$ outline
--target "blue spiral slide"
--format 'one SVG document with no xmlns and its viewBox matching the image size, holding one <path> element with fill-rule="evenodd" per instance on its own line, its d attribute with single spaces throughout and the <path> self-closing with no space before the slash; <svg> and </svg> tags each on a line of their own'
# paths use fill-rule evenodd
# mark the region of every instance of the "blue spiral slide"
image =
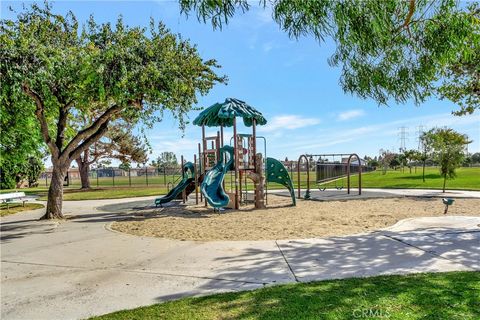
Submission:
<svg viewBox="0 0 480 320">
<path fill-rule="evenodd" d="M 201 191 L 210 205 L 215 208 L 219 208 L 227 206 L 229 202 L 229 198 L 224 189 L 223 188 L 223 183 L 224 177 L 227 172 L 233 168 L 233 155 L 234 149 L 230 146 L 225 146 L 220 149 L 220 159 L 216 165 L 212 169 L 205 173 L 203 181 L 201 185 Z"/>
</svg>

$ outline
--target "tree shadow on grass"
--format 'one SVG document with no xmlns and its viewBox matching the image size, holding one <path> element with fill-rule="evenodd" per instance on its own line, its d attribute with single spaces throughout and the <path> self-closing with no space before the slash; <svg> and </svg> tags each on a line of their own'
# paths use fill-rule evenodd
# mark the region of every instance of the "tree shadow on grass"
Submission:
<svg viewBox="0 0 480 320">
<path fill-rule="evenodd" d="M 251 292 L 236 293 L 195 298 L 191 303 L 195 313 L 195 308 L 213 308 L 218 310 L 220 315 L 225 318 L 292 319 L 347 319 L 360 318 L 373 319 L 392 318 L 399 319 L 411 317 L 429 319 L 478 319 L 480 315 L 479 293 L 480 289 L 480 273 L 450 273 L 445 275 L 439 274 L 426 275 L 420 274 L 407 277 L 397 276 L 382 276 L 365 279 L 354 278 L 341 281 L 328 281 L 266 288 Z"/>
<path fill-rule="evenodd" d="M 397 177 L 397 179 L 410 180 L 423 180 L 423 176 L 421 175 L 411 175 L 407 176 L 403 176 Z M 442 179 L 441 175 L 439 174 L 426 174 L 425 177 L 426 181 L 428 179 Z"/>
</svg>

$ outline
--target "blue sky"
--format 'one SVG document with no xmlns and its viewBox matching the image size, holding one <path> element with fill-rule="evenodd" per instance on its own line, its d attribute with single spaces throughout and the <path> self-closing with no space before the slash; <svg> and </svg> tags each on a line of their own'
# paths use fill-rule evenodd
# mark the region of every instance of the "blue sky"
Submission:
<svg viewBox="0 0 480 320">
<path fill-rule="evenodd" d="M 339 84 L 340 69 L 328 66 L 327 59 L 335 50 L 331 42 L 319 44 L 311 37 L 305 37 L 298 40 L 291 39 L 272 20 L 269 11 L 254 7 L 248 13 L 236 15 L 222 30 L 213 30 L 211 25 L 198 22 L 195 16 L 186 17 L 181 15 L 177 1 L 152 1 L 148 2 L 134 1 L 56 1 L 53 10 L 62 14 L 71 9 L 82 23 L 91 13 L 100 22 L 114 22 L 120 14 L 128 25 L 148 25 L 150 16 L 165 23 L 169 29 L 196 44 L 203 59 L 215 58 L 222 67 L 218 72 L 229 77 L 228 85 L 217 85 L 207 96 L 199 98 L 199 106 L 205 107 L 229 97 L 239 98 L 249 103 L 263 113 L 269 122 L 267 126 L 258 128 L 259 134 L 267 138 L 268 156 L 294 159 L 303 153 L 358 153 L 362 155 L 377 155 L 380 148 L 397 150 L 400 145 L 398 133 L 399 127 L 406 126 L 408 134 L 407 148 L 417 147 L 416 132 L 418 127 L 448 126 L 468 135 L 474 141 L 469 147 L 470 152 L 480 152 L 480 114 L 456 118 L 450 114 L 456 108 L 451 102 L 432 99 L 417 107 L 411 101 L 403 105 L 379 106 L 372 100 L 365 100 L 343 92 Z M 201 137 L 201 129 L 189 124 L 184 132 L 179 131 L 176 122 L 167 115 L 162 122 L 157 124 L 148 134 L 153 150 L 152 158 L 162 151 L 173 151 L 191 160 Z M 9 5 L 19 9 L 21 2 L 1 1 L 1 18 L 11 18 L 12 14 L 7 9 Z M 197 111 L 189 114 L 191 122 L 197 116 Z M 240 132 L 250 133 L 250 129 L 241 128 Z M 215 133 L 216 129 L 207 129 L 207 133 Z M 231 135 L 231 130 L 227 129 L 226 136 Z"/>
</svg>

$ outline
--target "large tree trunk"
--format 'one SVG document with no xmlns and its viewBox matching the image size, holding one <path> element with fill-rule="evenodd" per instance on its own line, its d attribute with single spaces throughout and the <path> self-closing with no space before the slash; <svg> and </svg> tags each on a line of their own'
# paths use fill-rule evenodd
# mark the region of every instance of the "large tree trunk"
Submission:
<svg viewBox="0 0 480 320">
<path fill-rule="evenodd" d="M 90 185 L 89 173 L 90 169 L 89 165 L 87 162 L 83 162 L 81 158 L 77 158 L 76 160 L 79 170 L 80 177 L 81 181 L 81 188 L 84 189 L 90 189 L 91 186 Z"/>
<path fill-rule="evenodd" d="M 63 192 L 63 184 L 65 176 L 67 170 L 60 166 L 53 164 L 53 170 L 52 177 L 48 193 L 48 197 L 46 213 L 41 219 L 63 219 L 64 217 L 62 212 Z"/>
<path fill-rule="evenodd" d="M 443 184 L 443 193 L 445 193 L 446 189 L 446 179 L 447 179 L 445 174 Z"/>
</svg>

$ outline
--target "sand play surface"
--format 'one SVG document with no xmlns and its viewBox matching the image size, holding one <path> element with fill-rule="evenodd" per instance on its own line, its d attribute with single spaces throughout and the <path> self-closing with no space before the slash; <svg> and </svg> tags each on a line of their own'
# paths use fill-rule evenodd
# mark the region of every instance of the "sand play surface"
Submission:
<svg viewBox="0 0 480 320">
<path fill-rule="evenodd" d="M 199 206 L 189 206 L 179 205 L 174 207 L 139 210 L 133 219 L 115 222 L 110 227 L 118 231 L 140 236 L 149 236 L 182 240 L 210 241 L 215 240 L 259 240 L 292 239 L 322 237 L 352 234 L 372 231 L 390 226 L 401 220 L 406 218 L 432 216 L 442 216 L 444 208 L 441 199 L 415 198 L 398 198 L 318 202 L 314 201 L 297 200 L 297 207 L 290 207 L 291 199 L 284 197 L 271 195 L 269 199 L 268 208 L 263 210 L 251 210 L 252 206 L 243 207 L 238 211 L 228 210 L 223 213 L 214 213 L 212 209 Z M 480 199 L 456 199 L 454 204 L 449 208 L 448 215 L 480 216 Z"/>
</svg>

